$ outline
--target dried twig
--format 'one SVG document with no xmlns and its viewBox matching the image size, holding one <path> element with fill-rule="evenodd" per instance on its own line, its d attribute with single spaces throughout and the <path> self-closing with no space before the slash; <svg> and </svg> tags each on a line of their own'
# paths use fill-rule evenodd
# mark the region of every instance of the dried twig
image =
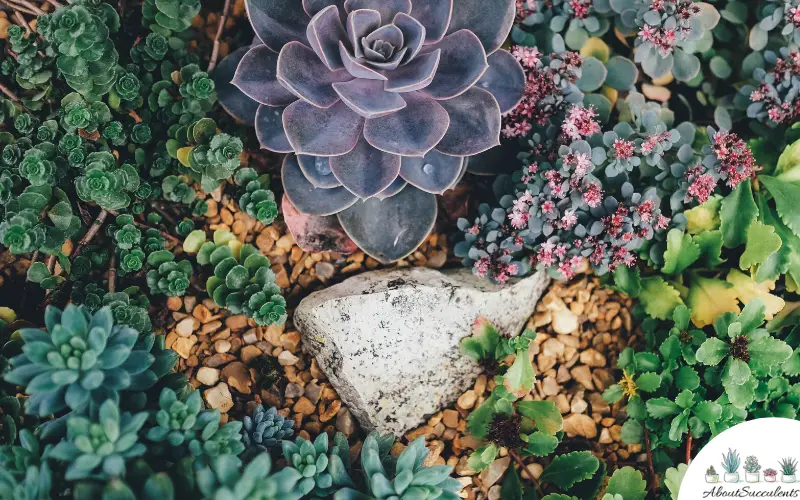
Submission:
<svg viewBox="0 0 800 500">
<path fill-rule="evenodd" d="M 169 224 L 173 226 L 177 226 L 175 219 L 166 212 L 163 207 L 159 205 L 154 203 L 155 204 L 151 204 L 151 208 L 164 218 Z"/>
<path fill-rule="evenodd" d="M 43 15 L 47 13 L 41 9 L 37 6 L 32 3 L 28 0 L 8 0 L 12 5 L 16 4 L 29 10 L 33 12 L 34 15 Z"/>
<path fill-rule="evenodd" d="M 116 247 L 112 246 L 111 251 L 111 256 L 109 261 L 108 282 L 108 292 L 112 294 L 115 293 L 116 282 L 117 272 L 117 268 Z"/>
<path fill-rule="evenodd" d="M 15 102 L 19 102 L 19 97 L 12 91 L 2 84 L 0 84 L 0 91 L 1 91 L 11 100 Z"/>
<path fill-rule="evenodd" d="M 209 73 L 215 68 L 218 57 L 219 47 L 220 43 L 219 40 L 222 35 L 227 18 L 228 11 L 230 6 L 230 0 L 226 0 L 221 14 L 218 23 L 217 31 L 214 40 L 213 47 L 208 66 L 207 71 Z"/>
<path fill-rule="evenodd" d="M 0 1 L 11 9 L 12 9 L 14 18 L 18 24 L 26 29 L 27 33 L 31 33 L 32 30 L 29 24 L 22 15 L 21 11 L 31 15 L 37 15 L 36 13 L 24 7 L 12 4 L 7 0 L 0 0 Z"/>
<path fill-rule="evenodd" d="M 95 236 L 102 226 L 110 211 L 103 209 L 94 221 L 84 236 L 79 242 L 71 256 L 73 259 L 77 257 Z"/>
<path fill-rule="evenodd" d="M 56 0 L 45 0 L 46 2 L 51 4 L 52 5 L 56 8 L 61 7 L 64 5 L 62 4 Z"/>
</svg>

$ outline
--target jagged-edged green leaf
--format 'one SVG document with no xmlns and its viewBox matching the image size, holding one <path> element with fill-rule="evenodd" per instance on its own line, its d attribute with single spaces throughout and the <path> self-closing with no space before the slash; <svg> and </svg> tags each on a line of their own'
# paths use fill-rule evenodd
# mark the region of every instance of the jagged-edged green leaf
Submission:
<svg viewBox="0 0 800 500">
<path fill-rule="evenodd" d="M 599 467 L 599 460 L 590 452 L 573 452 L 555 457 L 547 468 L 541 474 L 539 480 L 543 482 L 547 482 L 552 483 L 563 489 L 571 488 L 575 483 L 591 478 L 594 473 Z"/>
</svg>

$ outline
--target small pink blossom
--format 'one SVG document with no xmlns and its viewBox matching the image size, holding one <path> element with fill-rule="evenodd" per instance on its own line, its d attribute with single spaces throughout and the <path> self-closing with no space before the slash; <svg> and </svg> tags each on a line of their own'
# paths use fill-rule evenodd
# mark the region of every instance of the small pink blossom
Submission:
<svg viewBox="0 0 800 500">
<path fill-rule="evenodd" d="M 635 147 L 634 142 L 619 138 L 614 141 L 613 148 L 614 153 L 615 157 L 619 160 L 627 160 L 631 158 L 634 154 Z"/>
<path fill-rule="evenodd" d="M 581 105 L 575 105 L 570 108 L 564 122 L 561 127 L 564 134 L 574 141 L 593 135 L 601 131 L 600 126 L 596 119 L 598 115 L 592 106 L 587 108 Z"/>
<path fill-rule="evenodd" d="M 593 208 L 598 207 L 602 201 L 603 192 L 599 185 L 595 183 L 589 183 L 584 190 L 583 195 L 584 200 L 587 205 Z"/>
</svg>

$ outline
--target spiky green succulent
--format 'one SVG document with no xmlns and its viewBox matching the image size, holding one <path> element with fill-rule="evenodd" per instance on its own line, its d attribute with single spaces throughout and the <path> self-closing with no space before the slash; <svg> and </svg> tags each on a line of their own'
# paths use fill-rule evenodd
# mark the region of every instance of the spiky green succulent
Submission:
<svg viewBox="0 0 800 500">
<path fill-rule="evenodd" d="M 214 275 L 207 279 L 206 287 L 209 294 L 218 305 L 226 308 L 235 314 L 242 313 L 251 318 L 259 325 L 282 324 L 287 318 L 285 300 L 280 294 L 280 288 L 274 283 L 275 275 L 271 269 L 269 259 L 262 255 L 255 246 L 248 244 L 242 245 L 231 232 L 217 231 L 214 236 L 214 242 L 206 242 L 200 248 L 196 259 L 200 265 L 214 265 Z"/>
<path fill-rule="evenodd" d="M 40 465 L 42 449 L 38 440 L 30 430 L 26 429 L 22 429 L 19 434 L 19 439 L 20 445 L 9 444 L 0 446 L 0 469 L 9 473 L 18 480 L 22 480 L 25 476 L 26 472 L 28 468 Z"/>
<path fill-rule="evenodd" d="M 246 415 L 243 419 L 243 439 L 245 446 L 250 447 L 263 448 L 279 446 L 284 439 L 287 439 L 294 435 L 293 421 L 286 418 L 278 413 L 275 407 L 266 408 L 262 405 L 258 405 L 251 415 Z"/>
<path fill-rule="evenodd" d="M 271 224 L 278 215 L 278 209 L 274 193 L 269 190 L 269 177 L 267 174 L 259 176 L 255 170 L 251 168 L 243 168 L 236 172 L 235 180 L 237 184 L 245 188 L 239 199 L 239 205 L 241 209 L 251 217 L 267 225 Z"/>
<path fill-rule="evenodd" d="M 23 479 L 19 480 L 4 469 L 0 468 L 0 500 L 47 500 L 50 496 L 52 477 L 48 464 L 44 464 L 40 467 L 33 466 L 27 469 Z"/>
<path fill-rule="evenodd" d="M 271 470 L 271 459 L 267 453 L 262 453 L 246 466 L 242 468 L 242 462 L 237 457 L 229 455 L 223 455 L 212 460 L 210 465 L 197 472 L 197 486 L 201 493 L 207 498 L 238 500 L 294 500 L 303 497 L 296 487 L 301 475 L 294 469 L 286 468 L 274 474 L 270 474 Z"/>
<path fill-rule="evenodd" d="M 228 455 L 233 456 L 239 455 L 245 450 L 245 446 L 242 442 L 242 421 L 232 421 L 220 426 L 218 411 L 212 412 L 217 418 L 205 423 L 205 419 L 202 421 L 205 425 L 199 435 L 189 441 L 188 445 L 189 453 L 194 457 L 198 464 L 205 464 L 219 457 Z"/>
<path fill-rule="evenodd" d="M 458 494 L 462 488 L 461 484 L 450 476 L 453 467 L 447 466 L 425 467 L 424 462 L 428 455 L 424 437 L 415 440 L 394 460 L 388 458 L 377 434 L 372 433 L 364 441 L 361 452 L 361 465 L 370 498 L 407 500 L 414 499 L 446 499 L 453 500 L 460 498 Z M 348 488 L 338 493 L 336 497 L 345 500 L 362 498 L 358 492 Z"/>
<path fill-rule="evenodd" d="M 148 255 L 148 265 L 155 267 L 149 271 L 147 275 L 147 282 L 152 294 L 163 294 L 169 296 L 180 296 L 184 295 L 189 286 L 192 273 L 192 267 L 190 262 L 186 260 L 175 262 L 175 258 L 173 254 L 166 250 L 159 250 Z"/>
<path fill-rule="evenodd" d="M 107 93 L 115 83 L 117 63 L 120 56 L 109 36 L 119 28 L 119 18 L 115 10 L 108 4 L 92 5 L 87 0 L 80 0 L 58 8 L 51 14 L 39 17 L 37 28 L 42 37 L 56 48 L 58 55 L 56 65 L 69 86 L 92 101 Z"/>
<path fill-rule="evenodd" d="M 205 410 L 199 391 L 193 391 L 183 398 L 179 398 L 175 392 L 168 388 L 163 388 L 158 403 L 159 408 L 155 415 L 155 425 L 147 430 L 146 438 L 164 448 L 154 452 L 158 454 L 169 454 L 180 457 L 186 453 L 190 442 L 200 438 L 200 433 L 212 422 L 219 422 L 220 415 L 218 410 Z"/>
<path fill-rule="evenodd" d="M 45 313 L 46 331 L 35 329 L 22 329 L 20 333 L 23 340 L 22 354 L 12 359 L 13 370 L 4 377 L 6 381 L 25 387 L 25 392 L 30 395 L 25 404 L 26 412 L 41 416 L 48 416 L 68 408 L 74 410 L 84 409 L 91 401 L 99 403 L 107 399 L 117 400 L 120 391 L 127 389 L 143 390 L 150 387 L 158 377 L 151 369 L 155 359 L 150 351 L 154 343 L 153 335 L 138 341 L 138 332 L 131 328 L 114 325 L 114 318 L 109 306 L 92 314 L 84 307 L 69 305 L 62 311 L 49 305 Z"/>
<path fill-rule="evenodd" d="M 304 495 L 308 495 L 312 498 L 330 498 L 339 488 L 355 487 L 349 475 L 346 464 L 349 464 L 349 447 L 343 434 L 337 433 L 334 438 L 333 446 L 329 448 L 329 439 L 327 434 L 322 433 L 312 442 L 299 437 L 294 442 L 283 440 L 282 445 L 283 457 L 287 460 L 289 467 L 295 469 L 302 478 L 296 487 Z"/>
<path fill-rule="evenodd" d="M 94 419 L 74 414 L 67 419 L 67 437 L 49 451 L 50 458 L 69 463 L 65 473 L 65 479 L 70 480 L 89 478 L 105 479 L 123 476 L 126 471 L 126 461 L 143 455 L 146 451 L 145 445 L 138 442 L 138 432 L 147 420 L 147 412 L 133 414 L 120 412 L 119 406 L 111 400 L 106 400 L 99 408 Z"/>
</svg>

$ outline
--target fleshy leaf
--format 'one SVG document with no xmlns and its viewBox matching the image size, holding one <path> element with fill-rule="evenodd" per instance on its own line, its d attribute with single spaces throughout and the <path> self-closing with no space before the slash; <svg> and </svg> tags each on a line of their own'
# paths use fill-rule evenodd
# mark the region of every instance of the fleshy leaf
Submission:
<svg viewBox="0 0 800 500">
<path fill-rule="evenodd" d="M 450 126 L 445 135 L 435 148 L 438 152 L 453 156 L 469 156 L 479 154 L 499 144 L 501 121 L 500 109 L 496 99 L 487 91 L 477 88 L 473 88 L 458 97 L 444 101 L 439 101 L 450 116 Z"/>
<path fill-rule="evenodd" d="M 344 68 L 339 51 L 338 42 L 346 37 L 345 29 L 342 23 L 339 10 L 336 6 L 331 5 L 316 14 L 311 20 L 307 28 L 306 36 L 311 47 L 325 66 L 330 70 L 337 70 Z"/>
<path fill-rule="evenodd" d="M 350 13 L 347 18 L 346 25 L 346 31 L 349 42 L 355 56 L 360 58 L 364 56 L 360 41 L 364 37 L 381 26 L 381 22 L 380 15 L 377 11 L 368 9 L 364 9 Z"/>
<path fill-rule="evenodd" d="M 408 184 L 405 180 L 398 176 L 392 184 L 379 194 L 375 196 L 377 199 L 382 200 L 388 198 L 397 194 L 405 188 Z M 401 166 L 402 169 L 402 163 Z"/>
<path fill-rule="evenodd" d="M 339 97 L 332 87 L 332 83 L 349 81 L 354 78 L 347 71 L 343 70 L 330 71 L 320 60 L 312 49 L 298 42 L 291 42 L 284 47 L 279 54 L 277 66 L 277 77 L 280 84 L 309 103 L 321 108 L 328 108 L 339 101 Z"/>
<path fill-rule="evenodd" d="M 364 199 L 372 197 L 386 189 L 397 177 L 400 171 L 401 163 L 400 156 L 384 152 L 373 147 L 362 137 L 354 149 L 347 154 L 330 158 L 330 167 L 334 175 L 346 189 L 360 198 Z"/>
<path fill-rule="evenodd" d="M 379 12 L 381 15 L 382 24 L 388 24 L 394 19 L 395 15 L 401 12 L 407 14 L 411 12 L 412 4 L 411 0 L 345 0 L 344 5 L 346 12 L 350 13 L 356 10 L 365 9 L 371 9 Z"/>
<path fill-rule="evenodd" d="M 334 5 L 338 7 L 341 13 L 344 13 L 344 0 L 302 0 L 302 4 L 305 11 L 309 17 L 312 17 L 325 8 L 331 5 Z"/>
<path fill-rule="evenodd" d="M 478 82 L 477 86 L 490 92 L 497 100 L 502 114 L 506 114 L 515 108 L 521 101 L 524 95 L 526 87 L 526 76 L 519 62 L 508 51 L 500 49 L 487 58 L 488 68 Z"/>
<path fill-rule="evenodd" d="M 341 182 L 339 182 L 333 174 L 330 167 L 330 158 L 326 157 L 317 157 L 305 155 L 298 155 L 298 164 L 304 175 L 315 187 L 322 188 L 331 188 L 341 186 Z"/>
<path fill-rule="evenodd" d="M 436 99 L 449 99 L 460 95 L 472 87 L 481 77 L 485 73 L 489 66 L 480 41 L 471 31 L 462 30 L 447 36 L 440 42 L 433 46 L 431 50 L 441 50 L 439 67 L 431 83 L 422 91 L 427 95 Z"/>
<path fill-rule="evenodd" d="M 350 52 L 341 40 L 339 44 L 340 55 L 345 68 L 353 77 L 366 79 L 387 80 L 386 76 L 374 69 L 364 64 Z"/>
<path fill-rule="evenodd" d="M 310 18 L 303 8 L 302 2 L 295 0 L 246 0 L 245 5 L 248 17 L 257 36 L 267 47 L 278 53 L 285 44 L 293 41 L 306 42 L 306 27 Z"/>
<path fill-rule="evenodd" d="M 643 479 L 642 473 L 629 466 L 625 466 L 615 471 L 609 481 L 606 491 L 606 494 L 619 495 L 626 500 L 644 500 L 647 493 L 647 481 Z"/>
<path fill-rule="evenodd" d="M 439 65 L 441 52 L 440 49 L 430 53 L 420 55 L 410 62 L 387 74 L 388 79 L 384 85 L 384 89 L 391 92 L 409 92 L 422 89 L 428 86 L 431 82 Z"/>
<path fill-rule="evenodd" d="M 324 189 L 317 188 L 307 180 L 300 169 L 296 155 L 288 155 L 284 160 L 282 171 L 282 177 L 284 189 L 287 197 L 300 213 L 311 215 L 333 215 L 354 204 L 358 200 L 355 196 L 343 187 Z"/>
<path fill-rule="evenodd" d="M 283 124 L 283 114 L 286 108 L 259 105 L 255 120 L 255 131 L 261 147 L 279 153 L 288 153 L 293 151 L 285 132 Z"/>
<path fill-rule="evenodd" d="M 417 92 L 403 94 L 403 98 L 406 102 L 406 107 L 398 112 L 379 118 L 367 120 L 364 129 L 364 137 L 374 147 L 393 154 L 408 156 L 423 156 L 433 149 L 446 134 L 450 121 L 447 113 L 440 103 Z"/>
<path fill-rule="evenodd" d="M 553 402 L 549 401 L 522 401 L 517 404 L 517 410 L 524 416 L 534 420 L 537 429 L 540 431 L 550 435 L 554 435 L 563 429 L 563 419 L 560 412 Z"/>
<path fill-rule="evenodd" d="M 231 83 L 239 63 L 250 48 L 244 47 L 235 51 L 221 61 L 216 67 L 212 74 L 215 85 L 218 100 L 223 108 L 233 117 L 249 126 L 253 126 L 255 122 L 257 107 L 253 100 Z"/>
<path fill-rule="evenodd" d="M 426 31 L 422 23 L 418 20 L 406 13 L 398 13 L 393 20 L 393 24 L 402 32 L 404 40 L 404 47 L 408 49 L 403 58 L 403 63 L 413 60 L 422 48 L 425 41 Z"/>
<path fill-rule="evenodd" d="M 784 223 L 797 234 L 800 234 L 800 204 L 797 203 L 800 198 L 800 183 L 796 182 L 789 182 L 773 177 L 763 175 L 758 178 L 766 187 L 775 200 L 777 211 Z"/>
<path fill-rule="evenodd" d="M 436 194 L 441 194 L 457 181 L 462 170 L 463 165 L 466 159 L 458 157 L 444 155 L 436 151 L 430 151 L 423 157 L 414 157 L 406 156 L 402 157 L 400 176 L 411 184 L 424 191 Z"/>
<path fill-rule="evenodd" d="M 338 214 L 340 222 L 348 235 L 368 254 L 380 262 L 389 263 L 403 258 L 413 252 L 423 242 L 430 232 L 436 219 L 437 207 L 436 196 L 409 186 L 396 195 L 382 200 L 372 198 L 358 203 Z"/>
<path fill-rule="evenodd" d="M 700 328 L 713 324 L 714 320 L 721 314 L 728 312 L 739 313 L 739 309 L 736 291 L 730 283 L 718 279 L 693 276 L 687 299 L 687 305 L 692 311 L 692 322 Z"/>
<path fill-rule="evenodd" d="M 482 43 L 486 53 L 490 54 L 497 50 L 507 38 L 512 26 L 516 12 L 516 0 L 459 0 L 453 2 L 453 8 L 451 21 L 447 33 L 453 33 L 464 28 L 476 34 Z"/>
<path fill-rule="evenodd" d="M 504 381 L 506 387 L 510 392 L 518 397 L 522 397 L 531 390 L 535 376 L 532 364 L 526 350 L 517 350 L 515 361 L 505 374 Z"/>
<path fill-rule="evenodd" d="M 333 88 L 340 98 L 352 110 L 361 116 L 368 119 L 377 118 L 394 113 L 406 107 L 406 102 L 398 93 L 384 91 L 384 82 L 377 80 L 355 79 L 347 82 L 333 84 Z"/>
<path fill-rule="evenodd" d="M 285 109 L 283 116 L 284 128 L 289 142 L 296 153 L 318 156 L 335 156 L 347 153 L 355 147 L 361 135 L 363 128 L 364 119 L 352 111 L 341 101 L 326 109 L 321 109 L 303 101 L 297 101 Z"/>
<path fill-rule="evenodd" d="M 277 74 L 278 54 L 263 45 L 250 48 L 246 53 L 237 67 L 231 83 L 249 97 L 259 103 L 271 106 L 287 106 L 298 98 L 277 81 Z"/>
</svg>

